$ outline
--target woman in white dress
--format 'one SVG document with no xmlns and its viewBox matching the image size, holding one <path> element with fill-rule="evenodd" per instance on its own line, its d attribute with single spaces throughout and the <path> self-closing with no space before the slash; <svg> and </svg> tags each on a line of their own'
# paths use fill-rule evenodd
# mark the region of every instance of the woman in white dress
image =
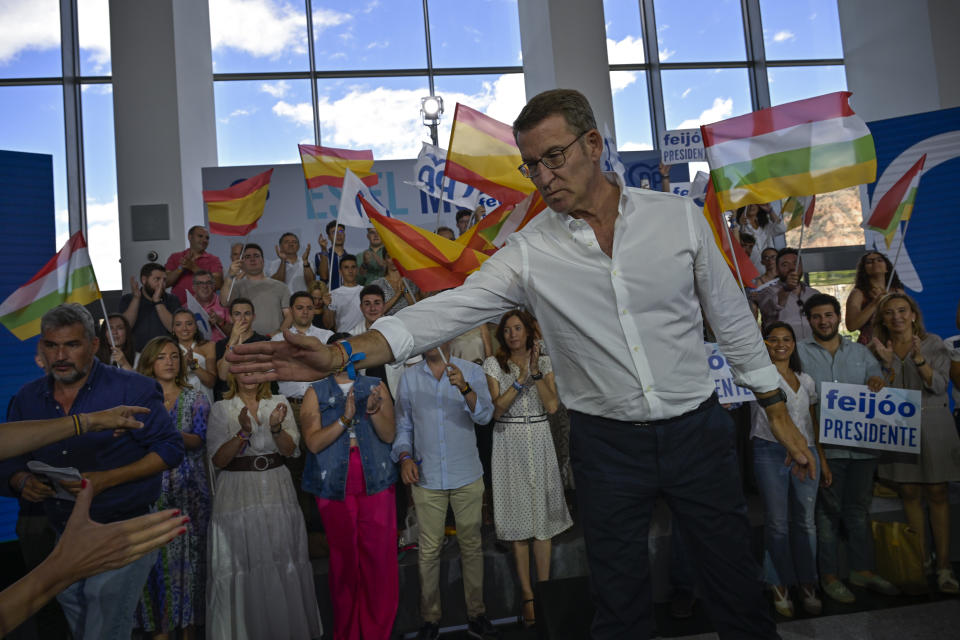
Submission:
<svg viewBox="0 0 960 640">
<path fill-rule="evenodd" d="M 173 336 L 177 341 L 185 361 L 187 372 L 186 382 L 195 389 L 203 393 L 207 398 L 208 402 L 213 403 L 213 388 L 217 378 L 215 363 L 214 343 L 205 339 L 199 330 L 193 312 L 187 309 L 178 309 L 173 316 Z"/>
<path fill-rule="evenodd" d="M 558 410 L 559 398 L 549 357 L 540 355 L 534 318 L 527 311 L 514 310 L 505 314 L 499 324 L 496 335 L 500 346 L 497 353 L 483 362 L 494 407 L 494 424 L 491 462 L 495 527 L 499 539 L 512 541 L 522 598 L 521 615 L 523 624 L 530 627 L 535 622 L 529 556 L 529 539 L 533 539 L 533 549 L 538 581 L 549 580 L 552 537 L 569 528 L 572 523 L 566 504 L 553 440 L 547 416 Z"/>
<path fill-rule="evenodd" d="M 210 557 L 207 596 L 207 638 L 211 640 L 258 639 L 262 638 L 300 640 L 322 637 L 322 630 L 307 547 L 307 534 L 290 475 L 283 463 L 283 458 L 299 456 L 299 433 L 285 397 L 271 395 L 269 383 L 257 384 L 249 381 L 249 373 L 229 378 L 230 390 L 213 407 L 209 419 L 207 441 L 213 467 L 218 469 L 208 541 Z"/>
</svg>

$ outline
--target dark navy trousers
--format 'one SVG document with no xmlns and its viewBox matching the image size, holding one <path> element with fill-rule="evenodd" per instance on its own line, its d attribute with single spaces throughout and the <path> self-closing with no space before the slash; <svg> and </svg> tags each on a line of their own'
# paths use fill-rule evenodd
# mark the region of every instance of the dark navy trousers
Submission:
<svg viewBox="0 0 960 640">
<path fill-rule="evenodd" d="M 778 638 L 760 578 L 760 568 L 750 549 L 751 534 L 735 448 L 735 430 L 732 420 L 713 397 L 689 414 L 645 427 L 571 411 L 571 456 L 590 572 L 590 584 L 596 609 L 591 631 L 592 640 L 641 640 L 651 636 L 653 615 L 647 538 L 652 511 L 658 495 L 666 499 L 692 566 L 706 610 L 721 639 Z"/>
</svg>

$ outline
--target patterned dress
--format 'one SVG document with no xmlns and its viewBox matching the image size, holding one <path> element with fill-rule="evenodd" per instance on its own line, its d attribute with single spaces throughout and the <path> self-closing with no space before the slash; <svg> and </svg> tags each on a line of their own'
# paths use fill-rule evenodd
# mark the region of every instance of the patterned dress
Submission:
<svg viewBox="0 0 960 640">
<path fill-rule="evenodd" d="M 187 533 L 174 539 L 160 550 L 156 563 L 149 576 L 136 612 L 137 626 L 150 633 L 167 633 L 173 630 L 204 623 L 206 569 L 206 536 L 211 508 L 210 491 L 206 473 L 205 446 L 197 449 L 187 449 L 183 462 L 176 468 L 163 472 L 161 493 L 156 504 L 157 511 L 177 507 L 192 520 L 187 526 Z M 170 412 L 178 431 L 199 436 L 205 443 L 210 405 L 203 393 L 193 389 L 184 389 Z"/>
<path fill-rule="evenodd" d="M 572 523 L 566 504 L 552 434 L 545 410 L 535 385 L 524 390 L 500 419 L 494 423 L 491 466 L 495 524 L 497 537 L 502 540 L 549 539 L 570 527 Z M 520 372 L 516 364 L 508 361 L 509 373 L 504 372 L 494 356 L 484 360 L 484 371 L 488 376 L 497 380 L 501 394 L 513 384 Z M 545 375 L 552 371 L 551 361 L 546 355 L 539 358 L 539 371 Z"/>
</svg>

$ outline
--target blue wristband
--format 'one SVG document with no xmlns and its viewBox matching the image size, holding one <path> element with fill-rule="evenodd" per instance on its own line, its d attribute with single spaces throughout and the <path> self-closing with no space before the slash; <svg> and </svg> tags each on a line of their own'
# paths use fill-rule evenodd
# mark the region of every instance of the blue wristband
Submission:
<svg viewBox="0 0 960 640">
<path fill-rule="evenodd" d="M 518 393 L 522 393 L 524 389 L 524 386 L 519 383 L 518 381 L 513 381 L 512 386 Z"/>
<path fill-rule="evenodd" d="M 347 361 L 344 366 L 350 380 L 356 380 L 357 375 L 354 364 L 365 359 L 366 356 L 364 352 L 353 353 L 352 345 L 347 340 L 343 340 L 340 344 L 342 345 L 347 356 Z"/>
</svg>

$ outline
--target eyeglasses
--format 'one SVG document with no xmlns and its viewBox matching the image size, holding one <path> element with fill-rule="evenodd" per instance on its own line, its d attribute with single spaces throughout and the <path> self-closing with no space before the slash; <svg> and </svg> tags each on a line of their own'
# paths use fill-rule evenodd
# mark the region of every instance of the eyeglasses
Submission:
<svg viewBox="0 0 960 640">
<path fill-rule="evenodd" d="M 194 280 L 193 283 L 196 286 L 212 286 L 214 285 L 213 281 L 200 281 Z"/>
<path fill-rule="evenodd" d="M 565 151 L 569 148 L 587 133 L 591 130 L 587 130 L 578 135 L 573 141 L 564 147 L 559 149 L 549 151 L 539 158 L 533 161 L 523 163 L 518 168 L 519 172 L 526 178 L 531 179 L 539 174 L 538 165 L 542 164 L 547 168 L 553 170 L 561 168 L 566 162 Z"/>
</svg>

